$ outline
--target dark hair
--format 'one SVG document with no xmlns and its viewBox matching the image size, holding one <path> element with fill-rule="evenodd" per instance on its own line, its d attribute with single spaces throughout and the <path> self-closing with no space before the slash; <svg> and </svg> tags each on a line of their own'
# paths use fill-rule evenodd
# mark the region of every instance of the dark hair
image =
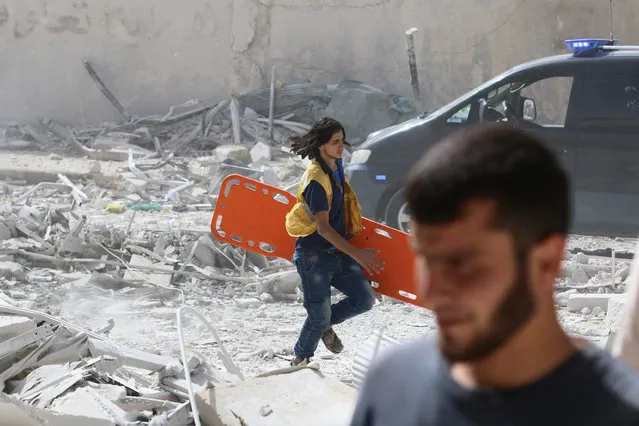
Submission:
<svg viewBox="0 0 639 426">
<path fill-rule="evenodd" d="M 486 124 L 453 134 L 432 147 L 411 170 L 406 188 L 406 195 L 409 211 L 416 222 L 422 224 L 438 224 L 449 223 L 460 217 L 465 206 L 470 200 L 487 199 L 497 203 L 493 227 L 510 230 L 518 246 L 527 252 L 529 248 L 555 233 L 567 234 L 571 225 L 571 192 L 569 178 L 563 166 L 555 155 L 541 140 L 529 133 L 501 124 Z"/>
<path fill-rule="evenodd" d="M 323 117 L 314 123 L 312 127 L 306 134 L 293 136 L 290 140 L 292 146 L 291 151 L 303 158 L 307 157 L 312 160 L 320 157 L 319 148 L 330 141 L 331 137 L 337 132 L 342 131 L 345 138 L 345 131 L 342 125 L 335 119 L 327 117 Z"/>
</svg>

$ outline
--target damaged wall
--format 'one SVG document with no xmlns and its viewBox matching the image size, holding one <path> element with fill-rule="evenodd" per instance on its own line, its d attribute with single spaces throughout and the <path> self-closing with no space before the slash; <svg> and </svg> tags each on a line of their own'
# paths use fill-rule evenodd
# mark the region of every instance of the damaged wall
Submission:
<svg viewBox="0 0 639 426">
<path fill-rule="evenodd" d="M 289 82 L 337 83 L 342 78 L 356 79 L 407 97 L 411 95 L 403 31 L 414 26 L 420 29 L 415 38 L 422 95 L 429 111 L 485 80 L 522 61 L 564 51 L 563 39 L 581 37 L 606 37 L 609 33 L 608 2 L 597 0 L 484 0 L 480 1 L 452 0 L 447 2 L 414 0 L 193 0 L 176 6 L 175 1 L 159 0 L 144 4 L 119 0 L 74 1 L 70 0 L 0 0 L 0 121 L 27 120 L 48 116 L 70 124 L 84 124 L 118 118 L 84 69 L 81 62 L 87 58 L 128 111 L 140 115 L 166 112 L 166 107 L 194 98 L 216 101 L 233 93 L 243 93 L 268 84 L 271 64 L 277 65 L 277 78 Z M 635 30 L 639 22 L 639 1 L 616 0 L 614 12 L 615 35 L 625 44 L 639 44 L 639 36 Z"/>
</svg>

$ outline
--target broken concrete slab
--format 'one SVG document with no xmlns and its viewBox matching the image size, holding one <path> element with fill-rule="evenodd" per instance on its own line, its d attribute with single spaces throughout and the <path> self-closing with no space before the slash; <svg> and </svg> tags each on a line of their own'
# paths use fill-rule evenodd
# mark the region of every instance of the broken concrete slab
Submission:
<svg viewBox="0 0 639 426">
<path fill-rule="evenodd" d="M 587 294 L 574 293 L 569 295 L 568 300 L 568 307 L 569 311 L 574 312 L 581 312 L 583 308 L 589 308 L 590 311 L 597 306 L 604 310 L 606 310 L 608 306 L 608 302 L 612 295 L 610 294 L 595 294 L 597 293 Z"/>
<path fill-rule="evenodd" d="M 222 145 L 217 147 L 213 152 L 214 155 L 219 162 L 222 162 L 226 160 L 233 160 L 238 161 L 245 164 L 249 164 L 251 161 L 251 156 L 248 147 L 241 145 L 230 144 L 226 145 Z"/>
<path fill-rule="evenodd" d="M 51 409 L 57 412 L 78 417 L 83 417 L 102 420 L 111 424 L 117 424 L 116 420 L 105 408 L 101 402 L 96 399 L 88 387 L 82 387 L 70 392 L 68 392 L 51 403 Z"/>
<path fill-rule="evenodd" d="M 0 150 L 7 151 L 33 150 L 37 150 L 40 149 L 39 144 L 29 141 L 13 139 L 0 139 Z"/>
<path fill-rule="evenodd" d="M 137 271 L 132 272 L 129 268 L 125 273 L 123 279 L 126 280 L 147 280 L 156 285 L 167 288 L 170 287 L 171 279 L 173 271 L 173 267 L 164 264 L 159 262 L 154 262 L 140 255 L 133 255 L 131 258 L 130 265 L 133 269 L 137 266 L 144 267 L 150 267 L 159 268 L 168 272 L 166 273 L 143 272 Z"/>
<path fill-rule="evenodd" d="M 45 424 L 48 426 L 117 426 L 115 422 L 104 419 L 89 416 L 61 413 L 54 410 L 32 407 L 25 404 L 17 405 L 13 402 L 4 402 L 0 400 L 0 410 L 3 420 L 7 422 L 2 424 L 14 426 L 39 426 Z"/>
<path fill-rule="evenodd" d="M 225 385 L 220 385 L 200 391 L 196 395 L 196 403 L 202 420 L 209 426 L 272 426 L 298 425 L 302 423 L 306 426 L 333 425 L 331 426 L 349 425 L 356 402 L 356 390 L 334 378 L 308 368 L 285 374 L 277 374 L 265 377 L 255 377 L 236 383 Z"/>
<path fill-rule="evenodd" d="M 18 155 L 11 156 L 11 160 L 3 162 L 0 168 L 0 177 L 4 180 L 26 181 L 28 183 L 35 184 L 43 182 L 58 182 L 58 174 L 62 174 L 75 181 L 80 179 L 93 177 L 88 167 L 86 167 L 86 160 L 79 158 L 50 157 L 45 155 L 39 155 L 22 153 Z M 103 175 L 109 179 L 116 179 L 119 173 L 119 164 L 115 162 L 103 161 L 99 161 Z M 124 159 L 128 158 L 128 153 L 127 155 Z"/>
<path fill-rule="evenodd" d="M 32 319 L 24 317 L 9 315 L 0 315 L 0 342 L 27 332 L 36 328 L 36 323 Z"/>
</svg>

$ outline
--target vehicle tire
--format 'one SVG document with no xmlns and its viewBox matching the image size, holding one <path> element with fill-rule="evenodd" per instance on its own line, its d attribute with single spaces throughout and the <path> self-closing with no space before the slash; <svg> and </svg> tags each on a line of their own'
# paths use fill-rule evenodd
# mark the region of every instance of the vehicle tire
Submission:
<svg viewBox="0 0 639 426">
<path fill-rule="evenodd" d="M 402 231 L 408 233 L 409 231 L 410 219 L 410 215 L 407 210 L 406 202 L 404 196 L 404 190 L 402 188 L 392 196 L 387 205 L 385 213 L 385 221 L 386 225 Z"/>
</svg>

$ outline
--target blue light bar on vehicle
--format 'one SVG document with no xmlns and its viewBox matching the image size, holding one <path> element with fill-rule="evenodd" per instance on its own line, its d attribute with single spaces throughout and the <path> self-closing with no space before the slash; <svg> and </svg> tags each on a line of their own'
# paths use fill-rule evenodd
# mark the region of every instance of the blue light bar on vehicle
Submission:
<svg viewBox="0 0 639 426">
<path fill-rule="evenodd" d="M 575 53 L 599 48 L 603 46 L 613 46 L 617 45 L 617 40 L 603 39 L 574 39 L 572 40 L 566 40 L 565 43 L 570 50 Z"/>
</svg>

